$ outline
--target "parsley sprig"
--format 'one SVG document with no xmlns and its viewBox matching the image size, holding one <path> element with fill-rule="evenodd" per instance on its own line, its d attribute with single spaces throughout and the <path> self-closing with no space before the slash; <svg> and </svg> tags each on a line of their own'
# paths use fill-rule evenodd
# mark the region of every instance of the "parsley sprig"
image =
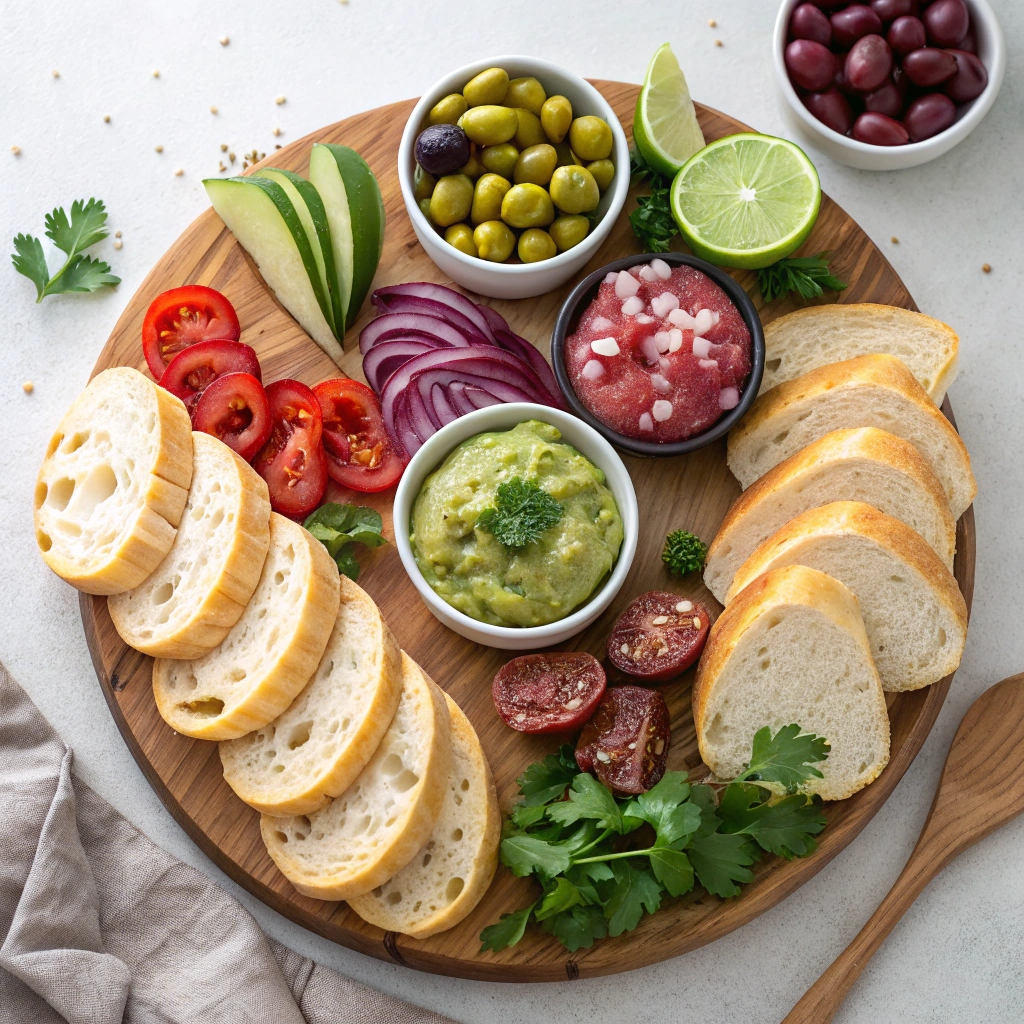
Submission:
<svg viewBox="0 0 1024 1024">
<path fill-rule="evenodd" d="M 564 511 L 562 505 L 535 482 L 517 477 L 513 477 L 496 488 L 494 506 L 483 511 L 477 519 L 477 526 L 492 533 L 503 546 L 514 549 L 521 548 L 539 539 L 542 534 L 561 520 Z"/>
<path fill-rule="evenodd" d="M 683 576 L 702 569 L 707 555 L 708 547 L 700 538 L 691 532 L 680 529 L 668 534 L 662 554 L 662 560 L 674 575 Z"/>
<path fill-rule="evenodd" d="M 41 241 L 36 237 L 20 233 L 12 240 L 16 251 L 12 255 L 12 262 L 16 271 L 31 280 L 36 286 L 38 303 L 48 295 L 72 292 L 91 292 L 103 287 L 112 287 L 120 282 L 120 278 L 112 275 L 109 264 L 82 254 L 84 250 L 106 238 L 108 233 L 105 229 L 107 214 L 102 201 L 92 198 L 87 201 L 77 199 L 72 205 L 70 218 L 61 206 L 45 216 L 45 234 L 57 248 L 67 255 L 67 259 L 55 274 L 50 275 Z"/>
<path fill-rule="evenodd" d="M 354 544 L 359 543 L 373 549 L 387 542 L 382 534 L 383 525 L 380 513 L 371 508 L 346 504 L 326 503 L 316 510 L 305 520 L 304 526 L 315 538 L 323 543 L 338 566 L 340 573 L 356 581 L 360 571 L 360 566 L 354 555 Z"/>
<path fill-rule="evenodd" d="M 669 201 L 669 189 L 671 182 L 649 166 L 637 150 L 632 150 L 630 163 L 632 179 L 636 181 L 650 181 L 650 195 L 637 197 L 637 209 L 630 214 L 629 219 L 635 235 L 641 242 L 646 252 L 659 253 L 668 251 L 672 240 L 678 232 Z"/>
<path fill-rule="evenodd" d="M 821 297 L 824 288 L 836 291 L 844 290 L 848 285 L 831 273 L 828 263 L 829 252 L 823 252 L 814 257 L 793 257 L 785 258 L 768 267 L 757 271 L 758 284 L 763 301 L 768 303 L 788 292 L 795 292 L 804 300 Z"/>
<path fill-rule="evenodd" d="M 813 837 L 825 827 L 821 799 L 798 792 L 803 783 L 822 774 L 814 765 L 828 757 L 829 743 L 790 724 L 773 736 L 766 726 L 754 736 L 749 766 L 736 780 L 717 786 L 690 783 L 686 772 L 668 772 L 651 790 L 634 798 L 618 798 L 594 777 L 579 770 L 569 745 L 526 769 L 518 781 L 522 797 L 505 823 L 500 860 L 518 877 L 534 876 L 541 886 L 541 895 L 532 904 L 502 917 L 481 932 L 481 950 L 499 951 L 520 941 L 531 918 L 571 951 L 591 947 L 596 940 L 635 929 L 645 913 L 657 912 L 665 896 L 679 897 L 698 884 L 714 896 L 733 897 L 754 877 L 750 867 L 766 851 L 787 858 L 809 856 L 817 846 Z"/>
</svg>

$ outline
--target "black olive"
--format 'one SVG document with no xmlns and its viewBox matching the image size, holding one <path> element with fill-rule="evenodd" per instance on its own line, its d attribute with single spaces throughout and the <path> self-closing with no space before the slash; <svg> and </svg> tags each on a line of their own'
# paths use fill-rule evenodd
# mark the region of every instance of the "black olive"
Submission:
<svg viewBox="0 0 1024 1024">
<path fill-rule="evenodd" d="M 424 129 L 418 136 L 415 147 L 416 158 L 422 168 L 429 173 L 436 176 L 442 176 L 454 173 L 470 161 L 470 143 L 464 131 L 456 125 L 446 124 L 438 124 Z"/>
</svg>

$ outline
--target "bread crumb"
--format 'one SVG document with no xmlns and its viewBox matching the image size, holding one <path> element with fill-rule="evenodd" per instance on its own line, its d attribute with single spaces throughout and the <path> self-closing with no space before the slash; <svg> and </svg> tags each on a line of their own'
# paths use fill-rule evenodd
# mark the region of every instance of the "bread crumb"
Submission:
<svg viewBox="0 0 1024 1024">
<path fill-rule="evenodd" d="M 27 394 L 31 394 L 34 390 L 34 382 L 30 381 L 25 381 L 22 385 L 22 390 Z"/>
<path fill-rule="evenodd" d="M 219 41 L 221 46 L 225 47 L 229 45 L 230 41 L 229 37 L 225 35 L 221 37 Z"/>
<path fill-rule="evenodd" d="M 19 156 L 21 153 L 21 147 L 17 145 L 12 145 L 10 148 L 11 153 L 15 156 Z"/>
<path fill-rule="evenodd" d="M 275 105 L 283 105 L 286 101 L 286 97 L 283 95 L 279 95 L 275 100 Z"/>
<path fill-rule="evenodd" d="M 113 247 L 115 250 L 119 250 L 123 247 L 123 243 L 120 239 L 116 239 L 113 243 Z"/>
<path fill-rule="evenodd" d="M 892 236 L 891 239 L 891 243 L 894 244 L 899 244 L 899 240 L 896 236 Z"/>
<path fill-rule="evenodd" d="M 982 266 L 982 271 L 987 274 L 991 272 L 991 265 L 985 262 Z"/>
</svg>

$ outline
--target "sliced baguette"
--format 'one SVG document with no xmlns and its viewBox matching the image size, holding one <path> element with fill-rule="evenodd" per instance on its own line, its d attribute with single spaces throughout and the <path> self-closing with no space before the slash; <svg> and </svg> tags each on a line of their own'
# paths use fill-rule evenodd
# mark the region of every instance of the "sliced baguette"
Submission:
<svg viewBox="0 0 1024 1024">
<path fill-rule="evenodd" d="M 947 568 L 952 568 L 955 545 L 955 523 L 940 482 L 917 450 L 907 441 L 876 428 L 857 428 L 830 432 L 769 471 L 742 493 L 726 515 L 709 549 L 703 578 L 710 591 L 723 604 L 735 573 L 757 546 L 768 539 L 789 520 L 811 508 L 840 500 L 862 501 L 906 523 L 926 540 Z"/>
<path fill-rule="evenodd" d="M 333 630 L 316 672 L 286 711 L 268 725 L 219 746 L 225 780 L 242 800 L 263 813 L 280 816 L 312 813 L 348 789 L 376 751 L 395 714 L 402 688 L 402 654 L 372 599 L 347 577 L 341 577 L 341 601 Z"/>
<path fill-rule="evenodd" d="M 897 307 L 872 303 L 836 303 L 801 309 L 773 321 L 765 326 L 766 364 L 761 386 L 763 392 L 821 366 L 866 354 L 885 353 L 901 359 L 935 403 L 939 405 L 957 374 L 959 338 L 954 330 L 947 325 L 924 314 Z"/>
<path fill-rule="evenodd" d="M 798 724 L 802 731 L 825 737 L 832 747 L 826 762 L 816 765 L 824 777 L 807 782 L 806 790 L 828 800 L 845 799 L 875 779 L 889 760 L 889 726 L 885 700 L 855 596 L 845 586 L 823 573 L 801 566 L 786 566 L 761 575 L 735 597 L 712 627 L 693 688 L 693 713 L 700 754 L 706 765 L 721 779 L 733 778 L 746 768 L 755 732 L 767 725 L 773 734 L 786 725 Z"/>
<path fill-rule="evenodd" d="M 756 399 L 747 415 L 728 436 L 728 465 L 744 488 L 795 452 L 835 429 L 870 426 L 889 431 L 912 443 L 930 465 L 943 486 L 955 519 L 960 518 L 977 493 L 967 451 L 959 436 L 899 358 L 875 353 L 824 366 L 781 384 Z"/>
<path fill-rule="evenodd" d="M 738 570 L 727 597 L 727 603 L 761 574 L 784 565 L 801 565 L 824 572 L 843 583 L 857 597 L 875 664 L 885 691 L 915 690 L 940 680 L 958 668 L 967 635 L 967 609 L 955 579 L 930 547 L 912 528 L 868 505 L 843 500 L 798 515 L 757 549 Z"/>
<path fill-rule="evenodd" d="M 242 614 L 258 584 L 269 545 L 271 512 L 267 484 L 253 469 L 221 441 L 205 433 L 193 433 L 193 474 L 187 502 L 172 547 L 156 570 L 137 588 L 108 598 L 108 609 L 115 627 L 126 643 L 147 655 L 181 659 L 197 659 L 217 646 Z"/>
<path fill-rule="evenodd" d="M 447 701 L 451 721 L 452 765 L 442 809 L 427 843 L 401 871 L 370 892 L 348 899 L 348 904 L 362 919 L 387 931 L 398 932 L 422 939 L 454 927 L 473 910 L 488 888 L 497 868 L 500 819 L 496 792 L 490 770 L 474 728 L 457 704 L 448 696 Z"/>
<path fill-rule="evenodd" d="M 263 726 L 280 715 L 309 681 L 325 649 L 337 615 L 340 589 L 338 569 L 324 546 L 300 526 L 273 512 L 270 521 L 270 546 L 255 593 L 239 619 L 219 646 L 197 661 L 157 659 L 153 667 L 153 689 L 159 713 L 176 732 L 196 738 L 212 740 L 232 739 Z"/>
<path fill-rule="evenodd" d="M 68 409 L 52 437 L 38 475 L 34 498 L 35 537 L 43 559 L 56 574 L 81 591 L 101 595 L 118 594 L 138 586 L 155 570 L 170 549 L 187 499 L 192 473 L 192 430 L 184 403 L 129 366 L 112 368 L 98 374 Z"/>
<path fill-rule="evenodd" d="M 449 716 L 444 692 L 403 652 L 403 689 L 395 716 L 376 753 L 349 789 L 322 809 L 307 816 L 261 817 L 261 832 L 268 851 L 275 864 L 301 894 L 324 900 L 348 899 L 371 891 L 403 869 L 428 840 L 444 803 L 452 757 Z"/>
</svg>

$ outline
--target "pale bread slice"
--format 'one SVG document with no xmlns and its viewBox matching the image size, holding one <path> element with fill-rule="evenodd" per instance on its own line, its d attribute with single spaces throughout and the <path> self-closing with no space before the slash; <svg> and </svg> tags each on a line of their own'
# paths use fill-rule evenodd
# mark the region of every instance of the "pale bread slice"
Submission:
<svg viewBox="0 0 1024 1024">
<path fill-rule="evenodd" d="M 762 573 L 784 565 L 801 565 L 824 572 L 843 583 L 857 597 L 876 667 L 885 691 L 907 691 L 927 686 L 957 670 L 966 640 L 968 615 L 965 601 L 953 576 L 919 535 L 904 523 L 863 503 L 841 501 L 810 510 L 793 519 L 755 550 L 738 571 L 726 599 L 727 603 Z"/>
<path fill-rule="evenodd" d="M 959 338 L 951 327 L 925 314 L 897 307 L 873 303 L 840 303 L 802 308 L 770 322 L 764 329 L 766 353 L 765 368 L 760 390 L 765 391 L 823 365 L 873 353 L 885 353 L 901 359 L 935 403 L 939 406 L 957 374 Z"/>
<path fill-rule="evenodd" d="M 806 791 L 828 800 L 845 799 L 874 780 L 889 762 L 889 725 L 885 700 L 855 596 L 843 584 L 818 571 L 801 566 L 785 566 L 760 575 L 731 602 L 712 627 L 693 688 L 693 713 L 701 759 L 721 779 L 731 779 L 741 773 L 749 761 L 754 734 L 767 725 L 773 735 L 784 726 L 797 723 L 803 732 L 825 737 L 832 747 L 826 762 L 816 765 L 824 777 L 806 782 Z"/>
<path fill-rule="evenodd" d="M 270 505 L 267 484 L 250 466 L 220 440 L 205 433 L 193 433 L 193 474 L 187 502 L 172 547 L 155 571 L 138 587 L 108 599 L 108 608 L 115 628 L 126 643 L 147 655 L 179 659 L 196 659 L 216 648 L 242 614 L 259 581 L 270 540 Z"/>
<path fill-rule="evenodd" d="M 371 925 L 422 939 L 454 927 L 471 913 L 489 887 L 497 866 L 500 824 L 497 796 L 489 766 L 473 726 L 454 700 L 446 697 L 451 720 L 452 764 L 443 806 L 428 842 L 402 870 L 370 892 L 348 899 L 349 907 Z"/>
<path fill-rule="evenodd" d="M 324 546 L 299 525 L 273 512 L 270 523 L 270 545 L 257 588 L 244 612 L 219 646 L 198 660 L 156 659 L 153 668 L 153 689 L 159 713 L 175 731 L 196 738 L 212 740 L 232 739 L 263 726 L 280 715 L 309 681 L 325 649 L 337 615 L 340 590 L 338 568 Z"/>
<path fill-rule="evenodd" d="M 403 651 L 403 687 L 396 714 L 377 751 L 349 789 L 320 810 L 304 816 L 279 817 L 261 816 L 261 832 L 267 849 L 278 868 L 301 894 L 324 900 L 348 899 L 370 891 L 403 869 L 428 840 L 438 818 L 446 792 L 452 757 L 449 714 L 444 693 Z"/>
<path fill-rule="evenodd" d="M 830 432 L 769 471 L 740 495 L 725 517 L 709 549 L 704 574 L 706 586 L 722 604 L 736 571 L 757 547 L 791 519 L 811 508 L 840 500 L 862 501 L 906 523 L 924 538 L 948 569 L 952 568 L 955 549 L 955 523 L 942 486 L 919 452 L 907 441 L 875 428 L 859 428 Z"/>
<path fill-rule="evenodd" d="M 219 745 L 225 780 L 242 800 L 263 813 L 280 816 L 306 814 L 318 809 L 350 787 L 377 749 L 394 716 L 399 701 L 403 680 L 401 652 L 373 600 L 349 578 L 343 576 L 338 614 L 328 644 L 311 679 L 289 707 L 274 721 L 241 737 Z"/>
<path fill-rule="evenodd" d="M 187 499 L 193 468 L 191 423 L 182 401 L 130 367 L 114 367 L 98 374 L 66 411 L 50 441 L 37 478 L 34 499 L 35 536 L 43 559 L 56 574 L 81 591 L 102 595 L 118 594 L 138 586 L 155 570 L 170 549 Z"/>
<path fill-rule="evenodd" d="M 727 464 L 744 488 L 789 456 L 825 434 L 838 429 L 871 426 L 886 430 L 912 443 L 930 465 L 943 486 L 955 520 L 961 516 L 973 500 L 977 490 L 967 450 L 956 431 L 928 397 L 906 366 L 894 356 L 873 354 L 823 366 L 782 384 L 757 398 L 742 421 L 729 433 Z"/>
</svg>

